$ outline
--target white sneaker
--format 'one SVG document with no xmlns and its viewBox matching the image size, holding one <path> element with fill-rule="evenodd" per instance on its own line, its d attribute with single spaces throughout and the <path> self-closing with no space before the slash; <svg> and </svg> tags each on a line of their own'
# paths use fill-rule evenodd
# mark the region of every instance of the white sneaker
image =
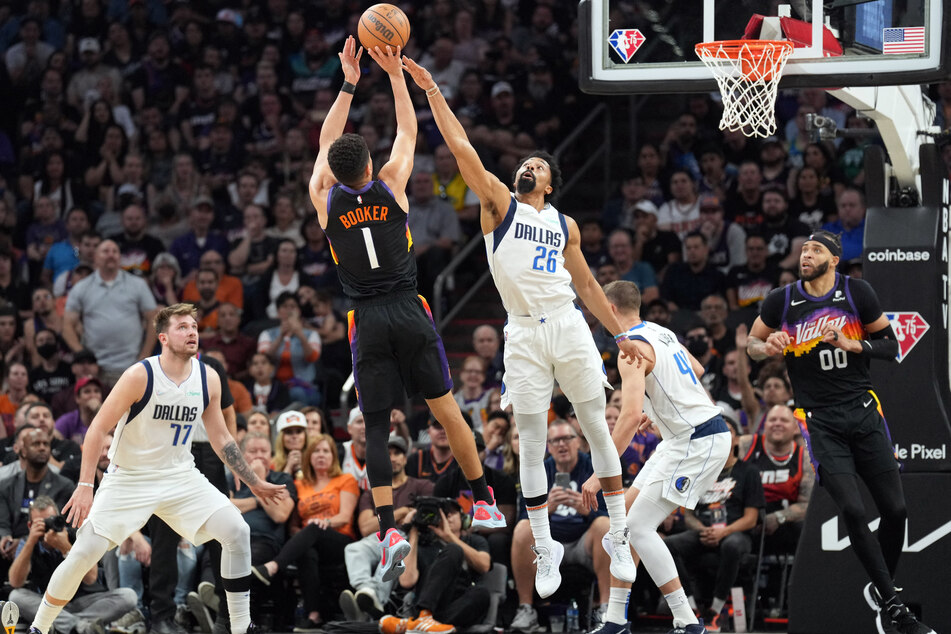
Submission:
<svg viewBox="0 0 951 634">
<path fill-rule="evenodd" d="M 592 630 L 600 628 L 603 624 L 607 622 L 607 618 L 608 604 L 600 604 L 597 608 L 592 610 L 590 616 L 591 623 L 590 624 Z"/>
<path fill-rule="evenodd" d="M 536 566 L 535 585 L 536 590 L 541 598 L 547 598 L 557 591 L 561 583 L 560 565 L 564 555 L 564 547 L 560 542 L 550 541 L 551 547 L 532 545 L 536 557 L 533 562 Z"/>
<path fill-rule="evenodd" d="M 616 578 L 626 583 L 634 583 L 636 576 L 636 568 L 631 554 L 628 527 L 622 530 L 606 533 L 602 539 L 602 546 L 611 558 L 610 573 Z"/>
<path fill-rule="evenodd" d="M 508 629 L 528 634 L 540 631 L 541 629 L 538 622 L 538 618 L 536 610 L 530 605 L 522 604 L 518 606 L 515 616 Z"/>
</svg>

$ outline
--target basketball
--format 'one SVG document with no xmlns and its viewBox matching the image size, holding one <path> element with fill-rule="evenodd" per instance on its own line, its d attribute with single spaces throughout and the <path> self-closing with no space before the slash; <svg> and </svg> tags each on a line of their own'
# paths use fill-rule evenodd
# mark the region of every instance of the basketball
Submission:
<svg viewBox="0 0 951 634">
<path fill-rule="evenodd" d="M 380 3 L 370 7 L 360 16 L 358 28 L 358 39 L 364 48 L 371 50 L 378 46 L 385 52 L 387 44 L 394 49 L 398 46 L 404 48 L 410 36 L 410 25 L 406 15 L 401 9 L 394 5 L 385 3 Z"/>
</svg>

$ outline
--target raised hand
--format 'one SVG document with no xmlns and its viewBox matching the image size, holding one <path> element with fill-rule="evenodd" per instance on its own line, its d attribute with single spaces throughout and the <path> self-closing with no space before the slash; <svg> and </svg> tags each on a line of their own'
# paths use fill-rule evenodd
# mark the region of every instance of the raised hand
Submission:
<svg viewBox="0 0 951 634">
<path fill-rule="evenodd" d="M 356 42 L 355 38 L 351 35 L 346 40 L 343 51 L 338 54 L 344 74 L 345 81 L 355 85 L 358 82 L 361 74 L 359 62 L 363 52 L 363 47 L 357 48 Z"/>
<path fill-rule="evenodd" d="M 411 76 L 416 84 L 425 91 L 431 90 L 436 85 L 432 77 L 430 72 L 407 56 L 403 55 L 402 59 L 404 68 Z"/>
<path fill-rule="evenodd" d="M 401 47 L 397 46 L 394 53 L 394 49 L 387 44 L 385 51 L 378 46 L 373 49 L 368 49 L 367 51 L 371 58 L 376 61 L 385 72 L 389 75 L 403 74 L 403 65 L 401 61 Z"/>
</svg>

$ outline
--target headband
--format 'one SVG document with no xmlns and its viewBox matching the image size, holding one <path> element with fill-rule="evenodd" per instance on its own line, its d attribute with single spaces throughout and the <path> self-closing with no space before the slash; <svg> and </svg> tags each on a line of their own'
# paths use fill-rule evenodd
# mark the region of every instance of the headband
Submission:
<svg viewBox="0 0 951 634">
<path fill-rule="evenodd" d="M 833 256 L 841 258 L 842 254 L 841 246 L 838 245 L 826 235 L 819 233 L 814 233 L 808 237 L 807 241 L 814 241 L 826 246 Z"/>
</svg>

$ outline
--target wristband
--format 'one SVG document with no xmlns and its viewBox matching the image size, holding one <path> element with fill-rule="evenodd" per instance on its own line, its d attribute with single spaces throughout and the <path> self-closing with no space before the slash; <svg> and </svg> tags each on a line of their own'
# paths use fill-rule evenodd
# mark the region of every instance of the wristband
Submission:
<svg viewBox="0 0 951 634">
<path fill-rule="evenodd" d="M 83 486 L 91 488 L 94 488 L 94 484 L 85 482 L 78 482 L 77 485 L 79 486 Z"/>
<path fill-rule="evenodd" d="M 426 96 L 430 98 L 436 95 L 439 91 L 439 89 L 438 84 L 434 84 L 434 86 L 426 91 Z"/>
<path fill-rule="evenodd" d="M 625 340 L 629 340 L 629 335 L 625 332 L 614 336 L 615 343 L 619 343 Z"/>
<path fill-rule="evenodd" d="M 355 92 L 356 85 L 345 80 L 342 86 L 341 85 L 340 91 L 353 95 Z"/>
</svg>

